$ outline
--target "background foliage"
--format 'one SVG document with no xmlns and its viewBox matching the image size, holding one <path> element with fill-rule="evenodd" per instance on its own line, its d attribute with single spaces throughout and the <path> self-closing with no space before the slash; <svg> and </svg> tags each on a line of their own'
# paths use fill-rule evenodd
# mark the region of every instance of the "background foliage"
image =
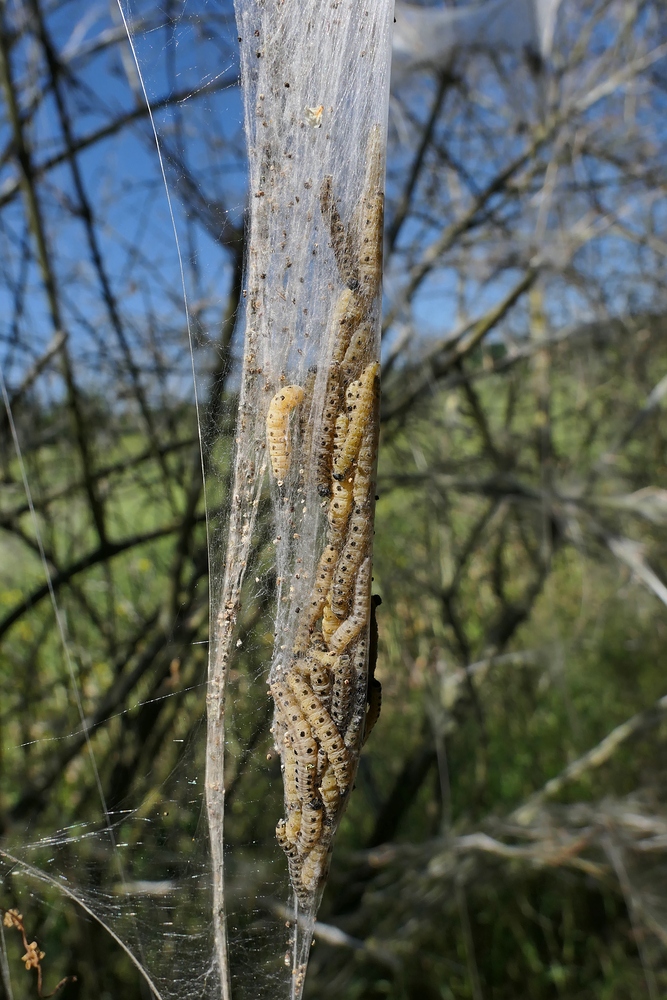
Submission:
<svg viewBox="0 0 667 1000">
<path fill-rule="evenodd" d="M 667 993 L 665 753 L 665 425 L 662 404 L 667 385 L 665 88 L 667 43 L 660 2 L 585 0 L 561 7 L 554 53 L 546 63 L 530 52 L 457 53 L 441 68 L 401 77 L 392 94 L 387 206 L 383 402 L 376 559 L 384 706 L 341 831 L 321 917 L 346 933 L 335 940 L 325 927 L 312 956 L 307 993 L 320 998 L 657 998 Z M 117 10 L 64 0 L 0 3 L 0 302 L 0 357 L 23 464 L 17 456 L 8 412 L 0 417 L 0 826 L 5 850 L 21 850 L 46 871 L 53 858 L 101 905 L 118 891 L 118 874 L 104 832 L 97 779 L 124 859 L 148 895 L 167 891 L 201 835 L 200 793 L 208 611 L 205 506 L 179 266 L 146 101 Z M 218 436 L 206 474 L 210 507 L 226 503 L 239 347 L 233 325 L 242 291 L 244 168 L 232 9 L 200 0 L 190 5 L 135 3 L 131 18 L 179 233 L 204 434 Z M 249 850 L 231 878 L 234 901 L 260 929 L 280 902 L 254 899 L 262 852 L 271 852 L 281 796 L 267 708 L 255 696 L 272 642 L 270 608 L 248 589 L 243 650 L 233 675 L 228 837 Z M 141 997 L 147 988 L 102 930 L 49 889 L 31 897 L 6 865 L 0 906 L 17 906 L 47 954 L 45 987 L 76 971 L 66 996 Z M 35 983 L 20 967 L 20 940 L 5 932 L 15 998 L 34 995 Z M 265 522 L 254 553 L 258 573 L 270 563 L 271 525 Z M 43 545 L 43 563 L 29 503 L 33 503 Z M 183 891 L 178 906 L 202 905 Z"/>
</svg>

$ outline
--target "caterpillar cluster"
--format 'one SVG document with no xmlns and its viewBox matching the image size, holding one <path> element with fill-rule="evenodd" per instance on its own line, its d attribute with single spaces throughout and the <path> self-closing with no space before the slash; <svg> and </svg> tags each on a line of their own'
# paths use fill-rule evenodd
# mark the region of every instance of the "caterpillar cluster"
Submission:
<svg viewBox="0 0 667 1000">
<path fill-rule="evenodd" d="M 329 362 L 321 423 L 314 446 L 316 489 L 328 506 L 326 538 L 309 596 L 299 614 L 292 651 L 270 688 L 275 703 L 274 742 L 281 757 L 286 813 L 275 828 L 278 842 L 286 855 L 293 887 L 300 904 L 308 908 L 325 879 L 333 836 L 350 791 L 362 746 L 379 715 L 380 687 L 374 676 L 377 642 L 374 614 L 379 598 L 371 598 L 372 546 L 379 409 L 379 365 L 376 360 L 373 311 L 380 290 L 382 267 L 383 202 L 383 169 L 381 131 L 376 126 L 370 131 L 365 188 L 349 223 L 344 222 L 336 205 L 332 177 L 325 177 L 320 194 L 321 213 L 327 225 L 342 287 L 329 322 Z M 279 485 L 289 472 L 289 415 L 304 399 L 304 390 L 290 385 L 275 395 L 268 410 L 267 433 L 272 468 Z"/>
</svg>

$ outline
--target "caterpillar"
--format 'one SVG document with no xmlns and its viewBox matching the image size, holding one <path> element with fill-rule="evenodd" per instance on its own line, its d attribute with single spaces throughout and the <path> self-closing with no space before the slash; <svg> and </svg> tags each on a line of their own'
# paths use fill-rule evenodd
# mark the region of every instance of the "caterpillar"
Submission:
<svg viewBox="0 0 667 1000">
<path fill-rule="evenodd" d="M 331 244 L 338 269 L 343 284 L 353 290 L 357 288 L 359 281 L 353 243 L 353 235 L 350 227 L 346 226 L 341 219 L 333 194 L 333 178 L 328 174 L 323 180 L 320 192 L 320 204 L 322 215 L 328 223 L 331 237 Z"/>
<path fill-rule="evenodd" d="M 367 624 L 369 619 L 370 605 L 371 562 L 368 556 L 360 566 L 355 584 L 352 614 L 343 622 L 332 636 L 328 643 L 330 650 L 337 653 L 343 652 L 358 635 Z"/>
<path fill-rule="evenodd" d="M 308 903 L 308 895 L 314 894 L 321 884 L 326 873 L 328 850 L 328 845 L 321 843 L 314 847 L 305 859 L 301 871 L 301 901 Z M 305 895 L 302 890 L 306 890 Z"/>
<path fill-rule="evenodd" d="M 359 238 L 359 258 L 358 265 L 360 294 L 368 301 L 374 299 L 380 287 L 382 276 L 383 250 L 384 196 L 382 188 L 384 170 L 382 148 L 382 136 L 380 128 L 376 125 L 371 130 L 367 150 L 367 162 L 369 166 L 366 188 L 360 205 L 361 218 L 358 224 Z"/>
<path fill-rule="evenodd" d="M 331 696 L 332 684 L 331 673 L 324 663 L 310 660 L 309 681 L 314 692 L 318 697 L 324 706 L 328 708 Z"/>
<path fill-rule="evenodd" d="M 378 634 L 376 610 L 381 603 L 381 598 L 375 594 L 371 598 L 370 613 L 370 624 L 368 636 L 360 639 L 355 648 L 352 658 L 352 686 L 355 693 L 354 703 L 349 724 L 345 732 L 344 741 L 350 751 L 359 753 L 378 717 L 381 704 L 381 687 L 374 677 L 377 660 L 378 642 Z M 367 705 L 373 697 L 373 717 L 368 718 Z M 375 690 L 376 683 L 380 690 Z"/>
<path fill-rule="evenodd" d="M 349 523 L 348 535 L 347 540 L 336 568 L 331 589 L 330 607 L 338 617 L 344 617 L 348 609 L 350 594 L 353 588 L 355 575 L 359 566 L 367 551 L 371 530 L 371 523 L 368 510 L 361 509 L 354 512 Z"/>
<path fill-rule="evenodd" d="M 348 521 L 353 503 L 353 483 L 348 481 L 342 482 L 336 481 L 333 485 L 332 494 L 328 510 L 328 543 L 337 550 L 345 537 Z"/>
<path fill-rule="evenodd" d="M 285 387 L 277 392 L 270 401 L 266 421 L 268 447 L 273 475 L 281 486 L 289 471 L 291 451 L 289 436 L 289 413 L 302 402 L 305 394 L 302 387 L 295 385 Z"/>
<path fill-rule="evenodd" d="M 322 633 L 324 641 L 329 644 L 330 640 L 333 635 L 341 625 L 342 623 L 341 619 L 335 615 L 328 604 L 325 604 L 322 619 Z"/>
<path fill-rule="evenodd" d="M 296 782 L 299 799 L 303 802 L 312 800 L 316 793 L 316 776 L 318 749 L 315 740 L 310 736 L 306 737 L 298 734 L 291 737 L 292 750 L 296 761 Z"/>
<path fill-rule="evenodd" d="M 342 449 L 347 433 L 349 424 L 349 420 L 346 412 L 340 412 L 336 418 L 333 445 L 333 463 L 335 463 Z"/>
<path fill-rule="evenodd" d="M 293 673 L 287 676 L 287 682 L 299 706 L 322 748 L 325 752 L 334 771 L 341 793 L 346 792 L 351 780 L 351 762 L 342 738 L 330 715 L 307 683 L 297 675 Z"/>
<path fill-rule="evenodd" d="M 328 374 L 325 402 L 322 419 L 322 424 L 316 458 L 317 468 L 317 488 L 320 495 L 326 497 L 331 495 L 330 481 L 332 445 L 336 428 L 336 419 L 340 408 L 342 391 L 340 381 L 340 367 L 337 362 L 333 362 Z"/>
<path fill-rule="evenodd" d="M 298 854 L 296 846 L 293 840 L 291 840 L 286 831 L 286 824 L 284 819 L 280 819 L 277 824 L 275 832 L 279 845 L 286 854 L 288 858 L 296 858 L 297 854 Z"/>
<path fill-rule="evenodd" d="M 332 819 L 337 813 L 341 800 L 338 785 L 333 767 L 329 764 L 325 770 L 322 779 L 320 787 L 320 795 L 322 799 L 327 819 Z"/>
<path fill-rule="evenodd" d="M 367 637 L 363 636 L 358 641 L 351 655 L 350 676 L 350 688 L 352 696 L 349 701 L 348 714 L 349 721 L 344 736 L 344 741 L 350 752 L 359 753 L 362 744 L 367 704 L 368 683 L 367 678 L 367 663 L 369 656 L 369 643 Z"/>
<path fill-rule="evenodd" d="M 353 682 L 352 663 L 349 655 L 343 654 L 337 658 L 337 667 L 333 677 L 331 697 L 331 716 L 339 731 L 344 732 L 349 722 L 351 699 L 353 691 Z"/>
<path fill-rule="evenodd" d="M 303 805 L 301 817 L 301 825 L 296 844 L 298 852 L 302 855 L 307 854 L 316 846 L 320 839 L 322 830 L 323 812 L 323 806 L 320 800 L 316 799 Z"/>
<path fill-rule="evenodd" d="M 291 739 L 286 733 L 283 742 L 282 768 L 284 791 L 284 797 L 287 813 L 287 833 L 291 840 L 295 839 L 300 827 L 300 817 L 301 801 L 298 794 L 296 760 L 291 750 Z"/>
<path fill-rule="evenodd" d="M 287 816 L 286 815 L 285 834 L 293 844 L 296 840 L 301 827 L 302 803 L 299 793 L 297 774 L 297 762 L 293 751 L 291 737 L 286 732 L 283 742 L 284 750 L 281 770 L 283 775 L 284 793 L 284 798 Z"/>
<path fill-rule="evenodd" d="M 369 421 L 363 433 L 361 444 L 357 458 L 357 463 L 353 483 L 353 498 L 355 507 L 359 508 L 368 503 L 373 494 L 375 479 L 375 458 L 377 451 L 377 434 L 375 421 Z"/>
<path fill-rule="evenodd" d="M 294 887 L 298 886 L 301 892 L 303 866 L 301 860 L 298 855 L 298 851 L 295 842 L 290 840 L 287 834 L 285 820 L 281 818 L 278 822 L 275 833 L 279 845 L 287 857 L 290 879 Z"/>
<path fill-rule="evenodd" d="M 341 293 L 338 299 L 329 324 L 329 342 L 332 347 L 332 360 L 339 363 L 343 360 L 351 340 L 354 331 L 365 316 L 367 311 L 367 305 L 358 293 L 346 287 Z"/>
<path fill-rule="evenodd" d="M 312 366 L 308 369 L 304 385 L 304 397 L 299 410 L 299 431 L 301 439 L 301 453 L 305 456 L 310 455 L 311 449 L 314 424 L 312 417 L 313 398 L 317 376 L 317 366 Z"/>
<path fill-rule="evenodd" d="M 310 599 L 303 612 L 304 616 L 299 626 L 294 646 L 295 652 L 301 652 L 306 649 L 314 624 L 321 615 L 322 611 L 335 569 L 338 557 L 338 551 L 331 545 L 327 545 L 324 549 L 319 561 L 315 575 L 315 581 Z"/>
<path fill-rule="evenodd" d="M 351 383 L 346 393 L 349 422 L 348 432 L 342 449 L 333 466 L 333 478 L 340 481 L 345 478 L 358 454 L 364 432 L 374 410 L 376 394 L 376 381 L 381 367 L 376 361 L 367 366 L 359 379 Z"/>
<path fill-rule="evenodd" d="M 302 811 L 299 805 L 292 810 L 288 812 L 287 818 L 285 824 L 285 834 L 291 843 L 295 843 L 299 834 L 301 827 L 301 823 Z"/>
<path fill-rule="evenodd" d="M 341 364 L 341 371 L 344 383 L 348 384 L 354 379 L 358 378 L 368 360 L 370 349 L 373 344 L 373 328 L 368 322 L 363 322 L 354 333 Z"/>
</svg>

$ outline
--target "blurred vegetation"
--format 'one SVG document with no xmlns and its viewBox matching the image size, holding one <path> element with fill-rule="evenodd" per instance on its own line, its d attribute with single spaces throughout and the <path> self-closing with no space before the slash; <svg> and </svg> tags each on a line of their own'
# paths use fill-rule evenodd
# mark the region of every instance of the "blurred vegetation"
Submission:
<svg viewBox="0 0 667 1000">
<path fill-rule="evenodd" d="M 605 539 L 630 536 L 661 566 L 665 553 L 658 521 L 667 507 L 656 490 L 650 519 L 640 484 L 663 480 L 667 444 L 661 410 L 648 415 L 632 447 L 615 452 L 667 362 L 667 324 L 659 317 L 641 317 L 621 323 L 582 328 L 538 357 L 512 359 L 494 345 L 473 355 L 450 388 L 427 397 L 405 420 L 384 422 L 376 542 L 376 590 L 381 594 L 379 675 L 385 696 L 381 721 L 364 754 L 357 787 L 341 830 L 321 917 L 361 943 L 356 954 L 318 942 L 309 975 L 309 995 L 321 997 L 625 997 L 645 994 L 649 975 L 659 996 L 667 984 L 660 942 L 665 932 L 663 883 L 665 723 L 660 711 L 605 758 L 590 764 L 552 796 L 545 785 L 631 716 L 648 711 L 664 694 L 665 616 L 661 603 L 613 558 Z M 181 556 L 154 459 L 144 459 L 138 479 L 133 461 L 147 451 L 139 434 L 119 429 L 103 477 L 117 533 L 147 537 L 114 557 L 112 596 L 102 566 L 87 570 L 85 591 L 61 588 L 59 599 L 102 782 L 113 817 L 129 802 L 142 803 L 117 838 L 128 845 L 134 876 L 154 881 L 175 877 L 181 863 L 162 854 L 161 843 L 187 857 L 200 820 L 200 801 L 190 791 L 201 772 L 206 646 L 191 643 L 207 631 L 203 525 L 193 530 L 192 551 Z M 47 867 L 55 845 L 39 849 L 39 837 L 78 823 L 69 866 L 88 865 L 84 887 L 108 882 L 109 853 L 94 837 L 86 848 L 78 838 L 99 824 L 99 804 L 94 794 L 46 600 L 9 631 L 2 656 L 3 810 L 12 840 L 24 829 L 37 846 L 30 859 Z M 257 880 L 257 853 L 270 850 L 281 795 L 276 761 L 267 761 L 269 715 L 257 705 L 257 680 L 273 641 L 267 610 L 249 597 L 246 607 L 247 647 L 229 681 L 234 708 L 228 822 L 229 841 L 254 845 L 236 891 Z M 50 958 L 53 978 L 75 969 L 86 986 L 68 985 L 69 996 L 99 979 L 102 993 L 130 995 L 134 978 L 120 955 L 107 967 L 103 933 L 53 901 L 30 906 L 31 929 Z M 30 481 L 58 494 L 68 483 L 67 450 L 42 435 L 60 416 L 36 412 L 23 428 Z M 43 528 L 46 549 L 65 544 L 72 563 L 91 545 L 81 514 L 67 497 L 52 501 Z M 1 600 L 5 615 L 40 584 L 39 561 L 16 564 L 4 539 Z M 170 589 L 175 558 L 183 561 L 182 579 L 169 628 L 154 611 Z M 178 484 L 197 453 L 192 437 L 169 459 Z M 6 458 L 5 484 L 18 479 L 16 459 Z M 271 545 L 259 539 L 255 558 L 261 567 Z M 521 819 L 520 807 L 542 795 L 532 814 Z M 115 664 L 105 649 L 112 632 L 117 653 Z M 68 844 L 60 843 L 59 865 L 68 865 Z M 260 764 L 242 768 L 246 747 Z M 98 420 L 102 440 L 115 417 Z M 194 415 L 185 409 L 177 419 L 183 429 Z M 540 406 L 547 372 L 549 406 Z M 174 489 L 176 510 L 186 500 Z M 26 902 L 7 896 L 5 907 Z"/>
</svg>

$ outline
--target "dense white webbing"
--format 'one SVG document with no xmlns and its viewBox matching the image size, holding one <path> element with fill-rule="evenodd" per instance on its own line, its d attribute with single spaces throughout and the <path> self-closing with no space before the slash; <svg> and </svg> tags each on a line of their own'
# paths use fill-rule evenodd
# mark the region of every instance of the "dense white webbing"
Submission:
<svg viewBox="0 0 667 1000">
<path fill-rule="evenodd" d="M 317 650 L 328 664 L 356 657 L 357 673 L 352 693 L 365 711 L 370 605 L 370 552 L 374 507 L 373 473 L 377 427 L 382 202 L 393 0 L 289 3 L 237 0 L 250 171 L 249 241 L 244 282 L 245 340 L 234 474 L 223 588 L 215 592 L 209 682 L 207 797 L 213 859 L 217 956 L 222 971 L 227 963 L 224 917 L 223 838 L 224 679 L 233 649 L 241 590 L 266 473 L 270 474 L 275 524 L 276 576 L 276 639 L 270 675 L 278 714 L 273 736 L 282 755 L 299 752 L 286 719 L 295 703 L 302 722 L 315 680 L 307 671 L 296 680 L 295 666 Z M 297 802 L 299 814 L 309 795 L 316 795 L 318 829 L 293 835 L 292 884 L 308 922 L 312 923 L 323 885 L 331 840 L 358 760 L 364 719 L 344 752 L 339 737 L 318 727 L 311 711 L 308 736 L 321 758 L 316 778 L 302 768 L 294 780 L 310 786 Z M 329 574 L 330 627 L 326 643 L 321 638 L 321 606 L 306 612 L 317 598 L 317 573 L 327 546 L 335 551 L 340 579 L 336 594 Z M 292 995 L 300 995 L 311 934 L 306 926 L 302 941 L 294 941 Z M 361 525 L 363 551 L 348 572 L 339 559 L 346 543 Z M 351 506 L 343 526 L 331 524 L 335 490 L 347 490 Z M 333 437 L 322 450 L 331 416 L 340 416 L 338 466 L 333 459 Z M 330 674 L 317 711 L 326 701 L 333 716 Z M 334 376 L 340 393 L 332 412 L 331 387 Z M 330 803 L 325 832 L 320 826 L 325 801 Z M 329 753 L 331 788 L 322 777 Z M 310 849 L 320 842 L 319 862 Z"/>
</svg>

